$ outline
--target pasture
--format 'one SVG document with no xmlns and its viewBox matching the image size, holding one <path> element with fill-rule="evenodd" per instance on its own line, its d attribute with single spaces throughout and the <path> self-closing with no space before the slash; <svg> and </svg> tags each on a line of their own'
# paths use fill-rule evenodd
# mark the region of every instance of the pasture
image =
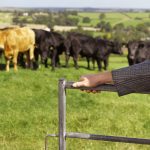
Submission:
<svg viewBox="0 0 150 150">
<path fill-rule="evenodd" d="M 143 12 L 144 13 L 132 12 L 128 13 L 124 12 L 126 13 L 112 12 L 108 12 L 106 13 L 105 14 L 105 18 L 103 20 L 110 23 L 113 26 L 119 23 L 123 23 L 125 27 L 126 26 L 130 26 L 130 25 L 135 27 L 137 25 L 141 23 L 148 22 L 149 22 L 149 13 Z M 96 26 L 99 21 L 100 21 L 99 17 L 100 13 L 92 12 L 94 13 L 88 12 L 90 13 L 85 12 L 84 14 L 84 12 L 80 12 L 79 14 L 78 12 L 79 20 L 80 20 L 79 25 L 84 26 Z M 89 17 L 92 21 L 89 23 L 83 23 L 82 20 L 83 17 Z"/>
<path fill-rule="evenodd" d="M 12 67 L 9 73 L 0 70 L 0 145 L 0 150 L 44 150 L 44 139 L 47 133 L 58 133 L 58 84 L 58 79 L 63 77 L 70 81 L 77 81 L 80 75 L 99 72 L 96 70 L 87 70 L 85 65 L 87 65 L 85 60 L 80 60 L 79 63 L 80 68 L 77 71 L 73 66 L 73 61 L 70 62 L 70 67 L 66 68 L 62 67 L 51 73 L 50 66 L 47 70 L 42 64 L 41 68 L 35 71 L 19 68 L 19 72 L 15 73 Z M 103 92 L 100 94 L 91 94 L 75 90 L 67 90 L 67 130 L 70 131 L 100 134 L 124 136 L 144 138 L 150 138 L 150 96 L 148 95 L 133 94 L 122 97 L 118 97 L 117 93 L 111 93 Z M 67 150 L 144 150 L 149 150 L 149 146 L 130 144 L 115 143 L 95 141 L 90 141 L 75 139 L 67 139 Z M 120 68 L 128 65 L 127 62 L 126 56 L 121 56 L 111 55 L 110 59 L 109 70 Z M 57 144 L 58 146 L 57 138 L 51 138 L 49 141 L 49 149 L 54 150 L 58 149 Z M 64 64 L 63 59 L 60 63 Z"/>
<path fill-rule="evenodd" d="M 148 22 L 149 22 L 149 12 L 115 12 L 106 12 L 105 15 L 105 19 L 104 17 L 103 21 L 108 22 L 113 26 L 119 23 L 123 23 L 126 26 L 131 26 L 135 27 L 137 25 L 141 23 Z M 70 15 L 71 18 L 78 18 L 79 20 L 79 21 L 78 25 L 81 26 L 95 27 L 101 20 L 99 18 L 100 13 L 96 12 L 78 12 L 77 15 L 78 16 Z M 11 24 L 13 21 L 14 14 L 10 12 L 9 13 L 5 12 L 6 13 L 0 12 L 0 23 L 7 23 Z M 26 20 L 30 23 L 33 23 L 34 21 L 33 17 L 34 18 L 35 16 L 33 15 L 32 17 L 30 16 L 18 16 L 18 20 Z M 83 23 L 82 21 L 84 17 L 88 17 L 92 20 L 91 21 L 90 23 Z M 54 17 L 56 15 L 55 13 Z M 2 16 L 6 15 L 5 16 L 5 17 Z M 36 13 L 35 15 L 37 15 Z"/>
<path fill-rule="evenodd" d="M 13 14 L 11 13 L 2 13 L 1 11 L 0 16 L 0 23 L 7 23 L 11 24 L 12 22 Z M 4 18 L 4 16 L 5 16 L 5 17 Z"/>
</svg>

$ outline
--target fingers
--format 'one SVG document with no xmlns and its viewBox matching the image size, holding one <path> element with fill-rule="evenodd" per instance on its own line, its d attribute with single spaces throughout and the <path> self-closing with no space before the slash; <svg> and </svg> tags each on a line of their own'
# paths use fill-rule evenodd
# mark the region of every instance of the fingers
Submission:
<svg viewBox="0 0 150 150">
<path fill-rule="evenodd" d="M 96 90 L 81 90 L 88 93 L 94 93 L 92 94 L 100 93 L 102 91 Z"/>
<path fill-rule="evenodd" d="M 74 87 L 83 87 L 83 86 L 87 87 L 86 83 L 87 85 L 87 78 L 83 76 L 81 76 L 79 82 L 76 82 L 71 85 Z"/>
</svg>

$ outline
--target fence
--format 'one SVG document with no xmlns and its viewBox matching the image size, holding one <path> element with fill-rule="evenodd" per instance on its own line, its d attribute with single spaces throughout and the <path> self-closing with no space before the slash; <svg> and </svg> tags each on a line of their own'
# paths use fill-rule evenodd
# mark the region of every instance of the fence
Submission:
<svg viewBox="0 0 150 150">
<path fill-rule="evenodd" d="M 87 90 L 85 89 L 92 90 L 90 89 L 95 90 L 108 91 L 115 92 L 117 91 L 115 87 L 116 86 L 110 85 L 102 85 L 95 88 L 87 88 L 83 87 L 79 88 L 73 88 L 72 85 L 73 82 L 67 82 L 63 79 L 61 79 L 60 78 L 58 87 L 59 89 L 58 93 L 59 95 L 58 100 L 59 105 L 58 109 L 59 113 L 59 134 L 48 134 L 45 138 L 45 150 L 48 150 L 48 137 L 58 137 L 59 139 L 59 143 L 58 141 L 59 146 L 59 150 L 66 150 L 66 138 L 76 138 L 92 140 L 98 140 L 114 142 L 132 143 L 137 144 L 145 144 L 150 145 L 150 139 L 134 138 L 125 137 L 113 136 L 100 135 L 90 134 L 81 133 L 71 132 L 67 133 L 66 130 L 66 89 L 74 89 Z"/>
</svg>

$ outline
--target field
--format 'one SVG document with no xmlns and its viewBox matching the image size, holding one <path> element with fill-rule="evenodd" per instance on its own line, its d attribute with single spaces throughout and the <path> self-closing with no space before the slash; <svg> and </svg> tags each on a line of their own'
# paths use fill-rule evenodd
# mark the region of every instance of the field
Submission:
<svg viewBox="0 0 150 150">
<path fill-rule="evenodd" d="M 44 138 L 49 133 L 58 133 L 58 80 L 62 77 L 70 81 L 77 81 L 80 75 L 92 73 L 97 73 L 97 70 L 86 70 L 86 61 L 80 60 L 79 63 L 81 69 L 77 70 L 73 67 L 73 63 L 71 60 L 69 69 L 62 67 L 53 72 L 43 66 L 39 70 L 35 71 L 19 68 L 18 72 L 14 74 L 13 67 L 8 74 L 4 71 L 0 71 L 0 83 L 1 87 L 0 94 L 0 150 L 44 150 Z M 67 132 L 80 132 L 110 135 L 127 136 L 131 137 L 148 138 L 150 137 L 150 96 L 148 95 L 133 94 L 121 97 L 120 97 L 115 93 L 102 92 L 101 94 L 90 94 L 76 90 L 67 90 Z M 130 144 L 90 141 L 75 139 L 67 139 L 67 150 L 149 150 L 149 146 Z M 121 56 L 111 55 L 110 61 L 109 70 L 116 69 L 122 67 L 127 66 L 127 61 L 126 56 Z M 56 150 L 58 143 L 57 138 L 50 138 L 48 144 L 50 150 Z M 61 64 L 65 64 L 63 60 Z"/>
<path fill-rule="evenodd" d="M 77 81 L 81 75 L 86 74 L 95 73 L 99 72 L 96 70 L 87 70 L 85 60 L 80 60 L 79 63 L 80 68 L 77 70 L 73 67 L 73 63 L 71 60 L 69 68 L 61 67 L 62 68 L 57 68 L 55 72 L 52 72 L 50 66 L 46 69 L 42 64 L 40 69 L 36 71 L 20 68 L 16 74 L 11 67 L 9 74 L 0 68 L 0 146 L 0 150 L 44 150 L 44 140 L 46 135 L 52 133 L 58 133 L 58 81 L 60 78 L 64 78 L 69 81 Z M 67 132 L 81 132 L 97 134 L 125 136 L 143 138 L 150 138 L 150 95 L 132 94 L 122 97 L 118 97 L 117 93 L 113 93 L 103 92 L 99 94 L 91 94 L 79 91 L 80 90 L 67 90 Z M 115 143 L 95 141 L 90 141 L 75 139 L 67 139 L 67 150 L 149 150 L 150 146 L 139 145 L 131 144 Z M 104 21 L 108 21 L 113 26 L 119 23 L 122 23 L 126 26 L 130 25 L 135 26 L 140 23 L 149 21 L 149 13 L 106 13 L 106 17 Z M 76 16 L 69 16 L 72 17 L 79 17 L 79 26 L 95 26 L 99 21 L 99 13 L 87 13 L 81 12 Z M 123 67 L 128 66 L 126 56 L 121 56 L 111 55 L 110 59 L 109 70 L 111 70 Z M 12 24 L 13 15 L 10 13 L 0 13 L 0 24 L 8 23 Z M 48 142 L 49 148 L 51 150 L 57 150 L 58 142 L 57 138 L 50 138 Z M 83 17 L 91 17 L 91 22 L 87 24 L 82 22 Z M 28 15 L 28 19 L 32 22 L 32 18 Z M 64 65 L 64 59 L 62 56 L 62 65 Z M 22 20 L 26 17 L 20 17 Z M 94 33 L 95 37 L 98 33 Z"/>
<path fill-rule="evenodd" d="M 12 23 L 12 19 L 13 17 L 12 13 L 2 13 L 1 11 L 0 16 L 0 23 L 7 23 L 11 24 Z M 5 16 L 5 17 L 4 18 L 4 16 Z"/>
<path fill-rule="evenodd" d="M 119 23 L 123 23 L 126 26 L 130 26 L 130 25 L 135 27 L 137 25 L 141 23 L 148 22 L 149 22 L 149 16 L 150 16 L 149 12 L 116 12 L 106 12 L 105 15 L 104 21 L 110 23 L 112 27 L 117 24 Z M 77 15 L 78 16 L 70 15 L 70 17 L 77 18 L 79 19 L 79 21 L 78 25 L 81 26 L 95 27 L 101 20 L 99 18 L 100 13 L 96 12 L 78 12 Z M 6 13 L 0 12 L 0 23 L 7 23 L 12 24 L 13 21 L 12 20 L 14 16 L 13 17 L 13 13 L 9 13 L 5 12 Z M 18 18 L 19 20 L 23 20 L 25 19 L 32 23 L 34 17 L 28 16 L 19 16 Z M 83 23 L 83 18 L 85 17 L 89 17 L 91 20 L 91 22 L 89 23 Z"/>
<path fill-rule="evenodd" d="M 146 22 L 149 22 L 149 13 L 140 13 L 136 12 L 126 13 L 113 12 L 115 13 L 110 12 L 112 13 L 105 13 L 106 17 L 105 16 L 104 21 L 108 22 L 113 26 L 119 23 L 123 23 L 125 26 L 129 26 L 131 25 L 135 27 L 138 24 Z M 93 12 L 95 13 L 88 12 L 90 13 L 85 12 L 87 13 L 80 12 L 82 13 L 78 13 L 79 21 L 80 19 L 79 25 L 84 26 L 96 26 L 100 21 L 99 17 L 100 13 L 97 13 Z M 89 17 L 91 20 L 91 22 L 87 24 L 82 22 L 83 17 Z"/>
</svg>

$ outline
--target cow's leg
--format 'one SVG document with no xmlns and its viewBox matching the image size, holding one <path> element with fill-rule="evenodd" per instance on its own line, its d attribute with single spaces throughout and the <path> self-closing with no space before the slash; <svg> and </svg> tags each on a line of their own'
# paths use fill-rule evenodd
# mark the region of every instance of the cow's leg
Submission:
<svg viewBox="0 0 150 150">
<path fill-rule="evenodd" d="M 55 61 L 55 56 L 53 56 L 52 59 L 52 71 L 56 70 L 55 69 L 55 65 L 56 59 Z"/>
<path fill-rule="evenodd" d="M 56 62 L 57 49 L 56 48 L 53 52 L 52 57 L 52 61 L 51 59 L 52 65 L 52 71 L 54 71 L 55 70 Z"/>
<path fill-rule="evenodd" d="M 6 57 L 6 71 L 9 72 L 10 59 L 7 59 Z"/>
<path fill-rule="evenodd" d="M 14 71 L 18 71 L 17 64 L 18 52 L 17 50 L 14 50 L 13 62 L 14 66 Z"/>
<path fill-rule="evenodd" d="M 96 60 L 97 62 L 99 72 L 100 70 L 101 72 L 102 65 L 101 64 L 101 60 L 97 58 Z"/>
<path fill-rule="evenodd" d="M 29 51 L 28 51 L 24 54 L 26 54 L 25 66 L 26 68 L 30 68 L 30 60 Z"/>
<path fill-rule="evenodd" d="M 95 69 L 95 60 L 96 59 L 92 58 L 93 68 L 94 71 Z"/>
<path fill-rule="evenodd" d="M 56 59 L 56 67 L 61 67 L 60 60 L 59 56 L 57 54 Z"/>
<path fill-rule="evenodd" d="M 66 67 L 68 67 L 69 60 L 70 56 L 68 55 L 66 55 Z"/>
<path fill-rule="evenodd" d="M 35 69 L 39 68 L 39 62 L 38 64 L 39 58 L 39 49 L 37 47 L 34 51 L 34 55 L 35 59 L 34 67 Z"/>
<path fill-rule="evenodd" d="M 90 69 L 90 58 L 88 57 L 86 57 L 87 61 L 87 69 Z"/>
<path fill-rule="evenodd" d="M 48 68 L 48 66 L 47 62 L 47 60 L 48 62 L 47 57 L 44 61 L 45 68 Z"/>
<path fill-rule="evenodd" d="M 104 59 L 104 70 L 107 70 L 108 66 L 108 58 Z"/>
<path fill-rule="evenodd" d="M 73 58 L 75 68 L 78 69 L 79 68 L 78 65 L 77 60 L 78 62 L 78 55 L 74 55 Z"/>
<path fill-rule="evenodd" d="M 34 53 L 34 46 L 35 45 L 31 46 L 29 51 L 30 57 L 30 68 L 33 69 L 33 65 Z"/>
</svg>

